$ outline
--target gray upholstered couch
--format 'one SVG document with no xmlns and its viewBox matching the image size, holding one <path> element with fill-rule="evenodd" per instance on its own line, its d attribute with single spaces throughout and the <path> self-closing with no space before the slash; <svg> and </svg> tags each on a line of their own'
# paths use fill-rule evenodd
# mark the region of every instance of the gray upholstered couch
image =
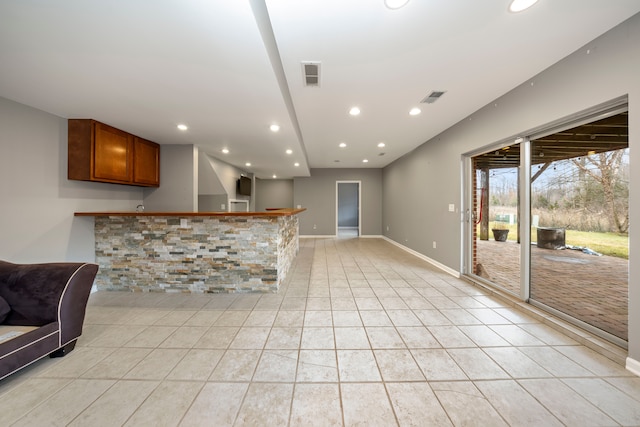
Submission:
<svg viewBox="0 0 640 427">
<path fill-rule="evenodd" d="M 98 267 L 96 264 L 78 263 L 16 264 L 0 261 L 0 379 L 7 376 L 45 356 L 58 357 L 63 356 L 74 348 L 77 338 L 81 335 L 87 302 Z"/>
</svg>

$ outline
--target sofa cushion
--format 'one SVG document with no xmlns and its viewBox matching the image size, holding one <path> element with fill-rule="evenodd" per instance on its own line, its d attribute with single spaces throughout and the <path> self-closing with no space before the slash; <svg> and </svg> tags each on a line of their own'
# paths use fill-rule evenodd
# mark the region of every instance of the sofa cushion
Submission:
<svg viewBox="0 0 640 427">
<path fill-rule="evenodd" d="M 6 318 L 11 310 L 10 306 L 9 305 L 6 301 L 5 299 L 0 296 L 0 324 L 3 323 Z"/>
<path fill-rule="evenodd" d="M 42 327 L 34 326 L 24 326 L 4 325 L 0 325 L 0 344 L 2 344 L 6 342 L 16 338 L 26 333 L 37 329 Z M 5 346 L 0 345 L 0 354 L 0 358 L 6 354 Z"/>
<path fill-rule="evenodd" d="M 6 274 L 0 278 L 0 296 L 5 299 L 12 309 L 3 323 L 12 325 L 41 326 L 56 321 L 58 317 L 58 304 L 69 278 L 77 269 L 77 265 L 71 264 L 32 264 L 28 265 L 17 265 L 13 268 L 8 268 Z"/>
</svg>

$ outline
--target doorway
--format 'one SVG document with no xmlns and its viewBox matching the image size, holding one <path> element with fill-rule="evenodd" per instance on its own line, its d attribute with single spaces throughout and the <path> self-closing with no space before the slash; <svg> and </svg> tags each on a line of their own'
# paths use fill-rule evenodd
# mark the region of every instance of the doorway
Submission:
<svg viewBox="0 0 640 427">
<path fill-rule="evenodd" d="M 361 181 L 336 181 L 336 235 L 343 238 L 358 237 L 361 235 L 361 200 L 360 196 L 361 192 Z"/>
</svg>

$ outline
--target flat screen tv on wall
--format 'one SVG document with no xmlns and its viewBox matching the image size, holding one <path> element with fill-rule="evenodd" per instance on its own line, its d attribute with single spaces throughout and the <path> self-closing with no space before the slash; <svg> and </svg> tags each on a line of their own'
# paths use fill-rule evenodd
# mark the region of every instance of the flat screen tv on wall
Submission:
<svg viewBox="0 0 640 427">
<path fill-rule="evenodd" d="M 251 196 L 252 182 L 253 181 L 249 178 L 244 176 L 241 176 L 237 181 L 237 195 Z"/>
</svg>

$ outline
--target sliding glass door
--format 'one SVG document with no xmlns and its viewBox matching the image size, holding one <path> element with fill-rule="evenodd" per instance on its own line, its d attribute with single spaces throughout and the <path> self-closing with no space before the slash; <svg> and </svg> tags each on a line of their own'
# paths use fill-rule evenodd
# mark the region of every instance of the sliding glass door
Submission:
<svg viewBox="0 0 640 427">
<path fill-rule="evenodd" d="M 628 198 L 629 170 L 627 113 L 623 112 L 532 140 L 531 195 L 532 232 L 530 297 L 531 301 L 542 305 L 623 341 L 628 340 L 628 241 L 629 219 Z"/>
<path fill-rule="evenodd" d="M 629 166 L 627 108 L 625 104 L 593 112 L 531 134 L 528 138 L 518 138 L 517 143 L 496 145 L 482 152 L 469 154 L 466 158 L 466 194 L 467 204 L 465 273 L 475 280 L 496 287 L 579 325 L 623 346 L 628 339 L 628 232 L 630 224 L 628 204 Z"/>
<path fill-rule="evenodd" d="M 519 143 L 502 147 L 471 157 L 473 194 L 473 222 L 471 226 L 473 255 L 471 272 L 480 278 L 488 281 L 510 293 L 519 294 L 520 284 L 520 271 L 519 200 L 520 150 Z"/>
</svg>

